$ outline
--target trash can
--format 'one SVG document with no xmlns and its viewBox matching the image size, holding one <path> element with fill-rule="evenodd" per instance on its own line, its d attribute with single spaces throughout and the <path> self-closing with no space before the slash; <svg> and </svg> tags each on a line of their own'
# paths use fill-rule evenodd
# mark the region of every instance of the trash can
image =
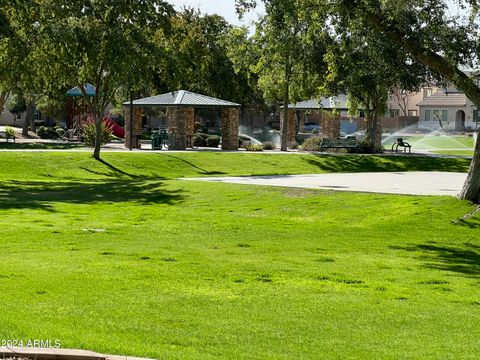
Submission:
<svg viewBox="0 0 480 360">
<path fill-rule="evenodd" d="M 157 132 L 153 132 L 151 136 L 152 144 L 152 150 L 162 150 L 162 139 L 161 134 L 160 134 Z"/>
</svg>

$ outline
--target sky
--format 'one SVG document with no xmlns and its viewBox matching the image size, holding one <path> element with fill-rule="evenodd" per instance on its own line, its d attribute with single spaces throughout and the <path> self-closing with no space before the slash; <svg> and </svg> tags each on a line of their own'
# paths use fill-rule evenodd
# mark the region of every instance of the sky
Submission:
<svg viewBox="0 0 480 360">
<path fill-rule="evenodd" d="M 257 18 L 258 14 L 262 14 L 264 10 L 263 5 L 260 0 L 257 9 L 245 16 L 245 19 L 239 20 L 235 10 L 235 0 L 167 0 L 171 3 L 179 10 L 180 10 L 182 6 L 188 6 L 201 9 L 200 10 L 204 13 L 221 15 L 229 22 L 235 25 L 241 25 L 250 26 L 252 21 Z M 458 0 L 447 0 L 447 4 L 449 8 L 448 15 L 456 15 L 460 14 L 464 16 L 465 12 L 458 6 Z"/>
<path fill-rule="evenodd" d="M 217 14 L 222 16 L 229 22 L 235 25 L 242 25 L 249 26 L 252 20 L 256 19 L 257 15 L 256 14 L 263 12 L 263 5 L 260 5 L 260 7 L 252 13 L 247 14 L 244 20 L 240 21 L 235 11 L 235 0 L 167 0 L 172 4 L 179 10 L 184 6 L 188 6 L 200 9 L 203 13 L 213 14 Z"/>
</svg>

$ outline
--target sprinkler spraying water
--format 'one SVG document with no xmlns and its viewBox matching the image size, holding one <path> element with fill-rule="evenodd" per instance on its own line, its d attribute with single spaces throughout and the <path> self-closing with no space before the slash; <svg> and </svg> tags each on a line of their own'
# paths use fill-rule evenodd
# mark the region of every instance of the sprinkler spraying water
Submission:
<svg viewBox="0 0 480 360">
<path fill-rule="evenodd" d="M 241 125 L 239 129 L 239 135 L 244 136 L 249 138 L 252 144 L 261 144 L 265 142 L 270 142 L 274 143 L 277 148 L 280 147 L 281 141 L 279 133 L 271 129 L 265 128 L 259 131 L 255 131 L 251 128 L 243 125 Z"/>
</svg>

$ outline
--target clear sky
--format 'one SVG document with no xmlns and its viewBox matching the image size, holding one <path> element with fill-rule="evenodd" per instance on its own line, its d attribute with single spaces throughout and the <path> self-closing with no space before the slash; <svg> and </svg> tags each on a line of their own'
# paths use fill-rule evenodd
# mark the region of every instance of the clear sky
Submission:
<svg viewBox="0 0 480 360">
<path fill-rule="evenodd" d="M 240 21 L 235 11 L 235 0 L 167 0 L 172 4 L 179 10 L 182 6 L 188 6 L 201 9 L 202 13 L 217 14 L 222 16 L 229 22 L 235 25 L 244 25 L 249 26 L 251 21 L 257 17 L 254 13 L 246 15 L 244 20 Z M 262 11 L 264 7 L 260 6 L 255 12 L 257 13 Z"/>
<path fill-rule="evenodd" d="M 224 17 L 229 22 L 235 25 L 244 25 L 249 26 L 252 20 L 255 19 L 258 13 L 263 13 L 264 9 L 260 0 L 257 9 L 252 13 L 247 14 L 244 19 L 240 21 L 235 11 L 235 0 L 167 0 L 175 6 L 178 10 L 183 6 L 188 6 L 201 9 L 202 13 L 214 14 L 218 14 Z M 449 8 L 449 14 L 452 15 L 465 14 L 465 11 L 461 9 L 458 4 L 458 0 L 447 0 L 447 4 Z"/>
</svg>

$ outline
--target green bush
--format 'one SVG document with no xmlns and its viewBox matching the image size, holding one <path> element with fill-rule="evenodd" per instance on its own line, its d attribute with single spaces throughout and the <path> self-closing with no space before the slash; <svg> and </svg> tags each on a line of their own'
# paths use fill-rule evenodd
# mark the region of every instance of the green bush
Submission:
<svg viewBox="0 0 480 360">
<path fill-rule="evenodd" d="M 365 140 L 360 140 L 362 141 L 358 141 L 356 149 L 348 149 L 348 152 L 351 153 L 372 154 L 377 153 L 383 153 L 384 149 L 382 145 L 375 145 L 373 147 L 370 143 Z"/>
<path fill-rule="evenodd" d="M 288 145 L 289 148 L 292 149 L 298 149 L 299 147 L 299 145 L 297 141 L 291 141 Z"/>
<path fill-rule="evenodd" d="M 252 144 L 250 143 L 246 145 L 245 148 L 248 151 L 263 151 L 264 149 L 262 145 L 260 144 Z"/>
<path fill-rule="evenodd" d="M 152 129 L 150 128 L 148 128 L 142 131 L 142 135 L 141 136 L 142 140 L 151 140 L 152 138 Z"/>
<path fill-rule="evenodd" d="M 42 139 L 58 139 L 59 137 L 59 133 L 56 131 L 61 127 L 50 127 L 40 126 L 37 131 L 37 135 Z"/>
<path fill-rule="evenodd" d="M 205 147 L 207 146 L 207 142 L 205 138 L 199 134 L 195 134 L 193 138 L 193 146 L 196 147 Z"/>
<path fill-rule="evenodd" d="M 88 121 L 83 124 L 83 139 L 86 145 L 91 147 L 95 146 L 95 139 L 96 135 L 95 122 L 93 121 Z M 101 144 L 103 145 L 108 142 L 112 139 L 112 130 L 108 127 L 102 121 L 101 127 L 102 135 L 102 139 Z"/>
<path fill-rule="evenodd" d="M 244 148 L 244 143 L 246 142 L 250 142 L 250 138 L 246 136 L 242 135 L 239 135 L 239 148 Z"/>
<path fill-rule="evenodd" d="M 220 142 L 220 137 L 216 135 L 211 135 L 213 136 L 209 136 L 206 140 L 207 147 L 217 148 L 219 146 Z"/>
<path fill-rule="evenodd" d="M 7 126 L 6 128 L 5 126 L 5 134 L 9 137 L 14 138 L 15 136 L 15 130 L 11 127 Z"/>
<path fill-rule="evenodd" d="M 267 141 L 262 144 L 263 148 L 263 150 L 275 150 L 276 148 L 275 144 L 273 142 Z"/>
<path fill-rule="evenodd" d="M 321 146 L 322 138 L 318 136 L 314 136 L 305 140 L 303 144 L 301 149 L 304 151 L 321 151 Z"/>
</svg>

